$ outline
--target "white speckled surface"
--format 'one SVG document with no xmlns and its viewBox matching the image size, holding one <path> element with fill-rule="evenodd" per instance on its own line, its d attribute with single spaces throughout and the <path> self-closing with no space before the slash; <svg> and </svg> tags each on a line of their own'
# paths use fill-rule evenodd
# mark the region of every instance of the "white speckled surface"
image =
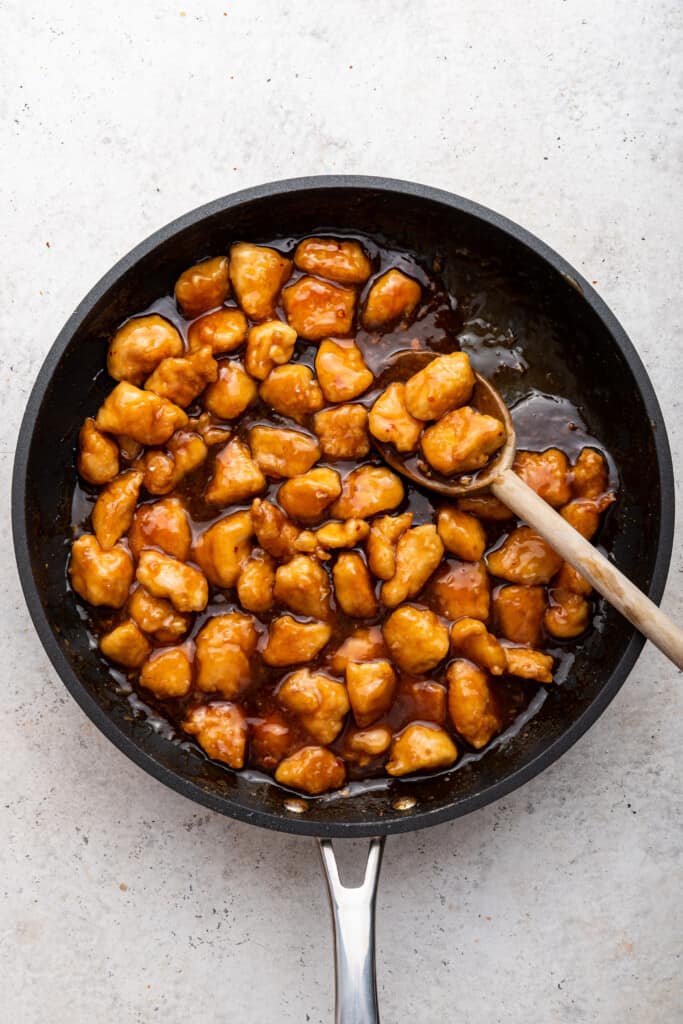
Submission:
<svg viewBox="0 0 683 1024">
<path fill-rule="evenodd" d="M 419 180 L 470 196 L 518 220 L 561 252 L 594 282 L 629 332 L 659 393 L 678 467 L 683 453 L 682 406 L 680 156 L 680 3 L 568 0 L 303 3 L 180 0 L 176 3 L 0 0 L 0 129 L 3 183 L 0 297 L 2 416 L 0 442 L 3 491 L 8 492 L 16 431 L 33 378 L 59 327 L 88 288 L 137 241 L 186 209 L 246 185 L 302 173 L 359 172 Z M 3 716 L 0 971 L 5 979 L 0 1017 L 16 1024 L 167 1021 L 326 1022 L 332 1018 L 332 951 L 326 902 L 314 843 L 249 828 L 203 811 L 141 773 L 99 734 L 65 692 L 39 645 L 19 591 L 7 514 L 2 523 Z M 666 1024 L 681 1019 L 680 917 L 675 919 L 681 884 L 680 733 L 682 678 L 661 655 L 647 646 L 625 688 L 595 727 L 558 763 L 513 796 L 462 821 L 388 842 L 378 907 L 379 985 L 384 1021 L 580 1022 Z M 681 621 L 681 543 L 679 532 L 664 607 Z"/>
</svg>

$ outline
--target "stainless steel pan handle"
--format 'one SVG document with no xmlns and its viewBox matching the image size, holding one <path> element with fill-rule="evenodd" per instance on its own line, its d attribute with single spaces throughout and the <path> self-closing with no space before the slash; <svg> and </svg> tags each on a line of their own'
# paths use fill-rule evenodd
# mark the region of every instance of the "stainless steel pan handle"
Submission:
<svg viewBox="0 0 683 1024">
<path fill-rule="evenodd" d="M 320 855 L 327 883 L 334 926 L 335 958 L 335 1024 L 379 1024 L 375 967 L 375 912 L 377 889 L 384 844 L 384 837 L 371 839 L 364 878 L 361 886 L 352 888 L 342 885 L 331 840 L 319 840 Z"/>
</svg>

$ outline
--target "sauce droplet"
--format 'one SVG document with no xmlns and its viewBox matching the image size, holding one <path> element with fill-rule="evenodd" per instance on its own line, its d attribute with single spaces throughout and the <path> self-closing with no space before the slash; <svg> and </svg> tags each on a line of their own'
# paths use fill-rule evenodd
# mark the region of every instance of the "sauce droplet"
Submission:
<svg viewBox="0 0 683 1024">
<path fill-rule="evenodd" d="M 308 806 L 305 801 L 293 798 L 291 799 L 285 800 L 284 805 L 285 809 L 295 814 L 301 814 L 307 812 Z"/>
<path fill-rule="evenodd" d="M 392 802 L 392 809 L 399 811 L 406 811 L 411 809 L 416 806 L 417 802 L 416 798 L 411 796 L 407 796 L 398 798 Z"/>
</svg>

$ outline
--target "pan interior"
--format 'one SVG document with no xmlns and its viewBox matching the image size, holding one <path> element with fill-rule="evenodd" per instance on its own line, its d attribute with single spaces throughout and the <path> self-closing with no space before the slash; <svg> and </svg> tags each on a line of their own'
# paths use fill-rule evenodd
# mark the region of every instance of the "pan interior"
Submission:
<svg viewBox="0 0 683 1024">
<path fill-rule="evenodd" d="M 641 589 L 649 590 L 657 562 L 668 560 L 666 525 L 662 521 L 661 445 L 657 452 L 655 429 L 664 430 L 643 371 L 631 369 L 616 333 L 619 325 L 607 323 L 574 280 L 561 272 L 534 247 L 460 200 L 445 201 L 426 190 L 376 184 L 296 186 L 274 185 L 270 194 L 219 201 L 145 242 L 93 290 L 63 331 L 34 392 L 20 438 L 15 481 L 15 530 L 20 568 L 31 610 L 44 642 L 67 686 L 103 731 L 139 763 L 182 792 L 228 814 L 271 827 L 317 834 L 371 834 L 409 829 L 463 813 L 495 798 L 544 767 L 578 736 L 614 694 L 642 643 L 631 627 L 609 607 L 597 606 L 601 627 L 583 645 L 563 685 L 549 688 L 544 702 L 513 739 L 435 779 L 383 782 L 349 798 L 336 796 L 307 801 L 304 814 L 290 794 L 256 776 L 236 774 L 204 759 L 188 746 L 173 741 L 113 692 L 113 681 L 92 649 L 72 597 L 64 592 L 77 432 L 85 416 L 97 407 L 111 386 L 103 367 L 109 336 L 122 320 L 171 289 L 177 274 L 198 259 L 224 251 L 235 240 L 263 241 L 324 231 L 372 235 L 388 247 L 408 249 L 429 267 L 437 260 L 447 286 L 457 296 L 467 295 L 476 304 L 478 318 L 519 339 L 528 368 L 496 381 L 510 403 L 534 392 L 563 395 L 577 407 L 590 433 L 601 439 L 618 465 L 621 495 L 600 534 L 600 543 Z"/>
</svg>

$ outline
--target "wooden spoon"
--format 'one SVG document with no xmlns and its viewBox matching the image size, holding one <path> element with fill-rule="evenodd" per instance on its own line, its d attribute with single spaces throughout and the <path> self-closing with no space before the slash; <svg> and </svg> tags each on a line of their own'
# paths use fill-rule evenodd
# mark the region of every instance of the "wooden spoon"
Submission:
<svg viewBox="0 0 683 1024">
<path fill-rule="evenodd" d="M 532 527 L 604 597 L 679 668 L 683 670 L 683 632 L 644 594 L 603 555 L 521 479 L 512 469 L 516 448 L 516 436 L 508 408 L 500 395 L 487 380 L 475 372 L 476 383 L 470 404 L 481 412 L 495 417 L 505 426 L 506 442 L 482 470 L 474 474 L 461 474 L 450 479 L 431 469 L 421 455 L 402 456 L 391 444 L 371 439 L 385 461 L 399 473 L 425 488 L 453 498 L 489 491 L 521 519 Z M 386 376 L 393 381 L 405 381 L 437 356 L 430 352 L 406 352 L 397 354 Z"/>
</svg>

